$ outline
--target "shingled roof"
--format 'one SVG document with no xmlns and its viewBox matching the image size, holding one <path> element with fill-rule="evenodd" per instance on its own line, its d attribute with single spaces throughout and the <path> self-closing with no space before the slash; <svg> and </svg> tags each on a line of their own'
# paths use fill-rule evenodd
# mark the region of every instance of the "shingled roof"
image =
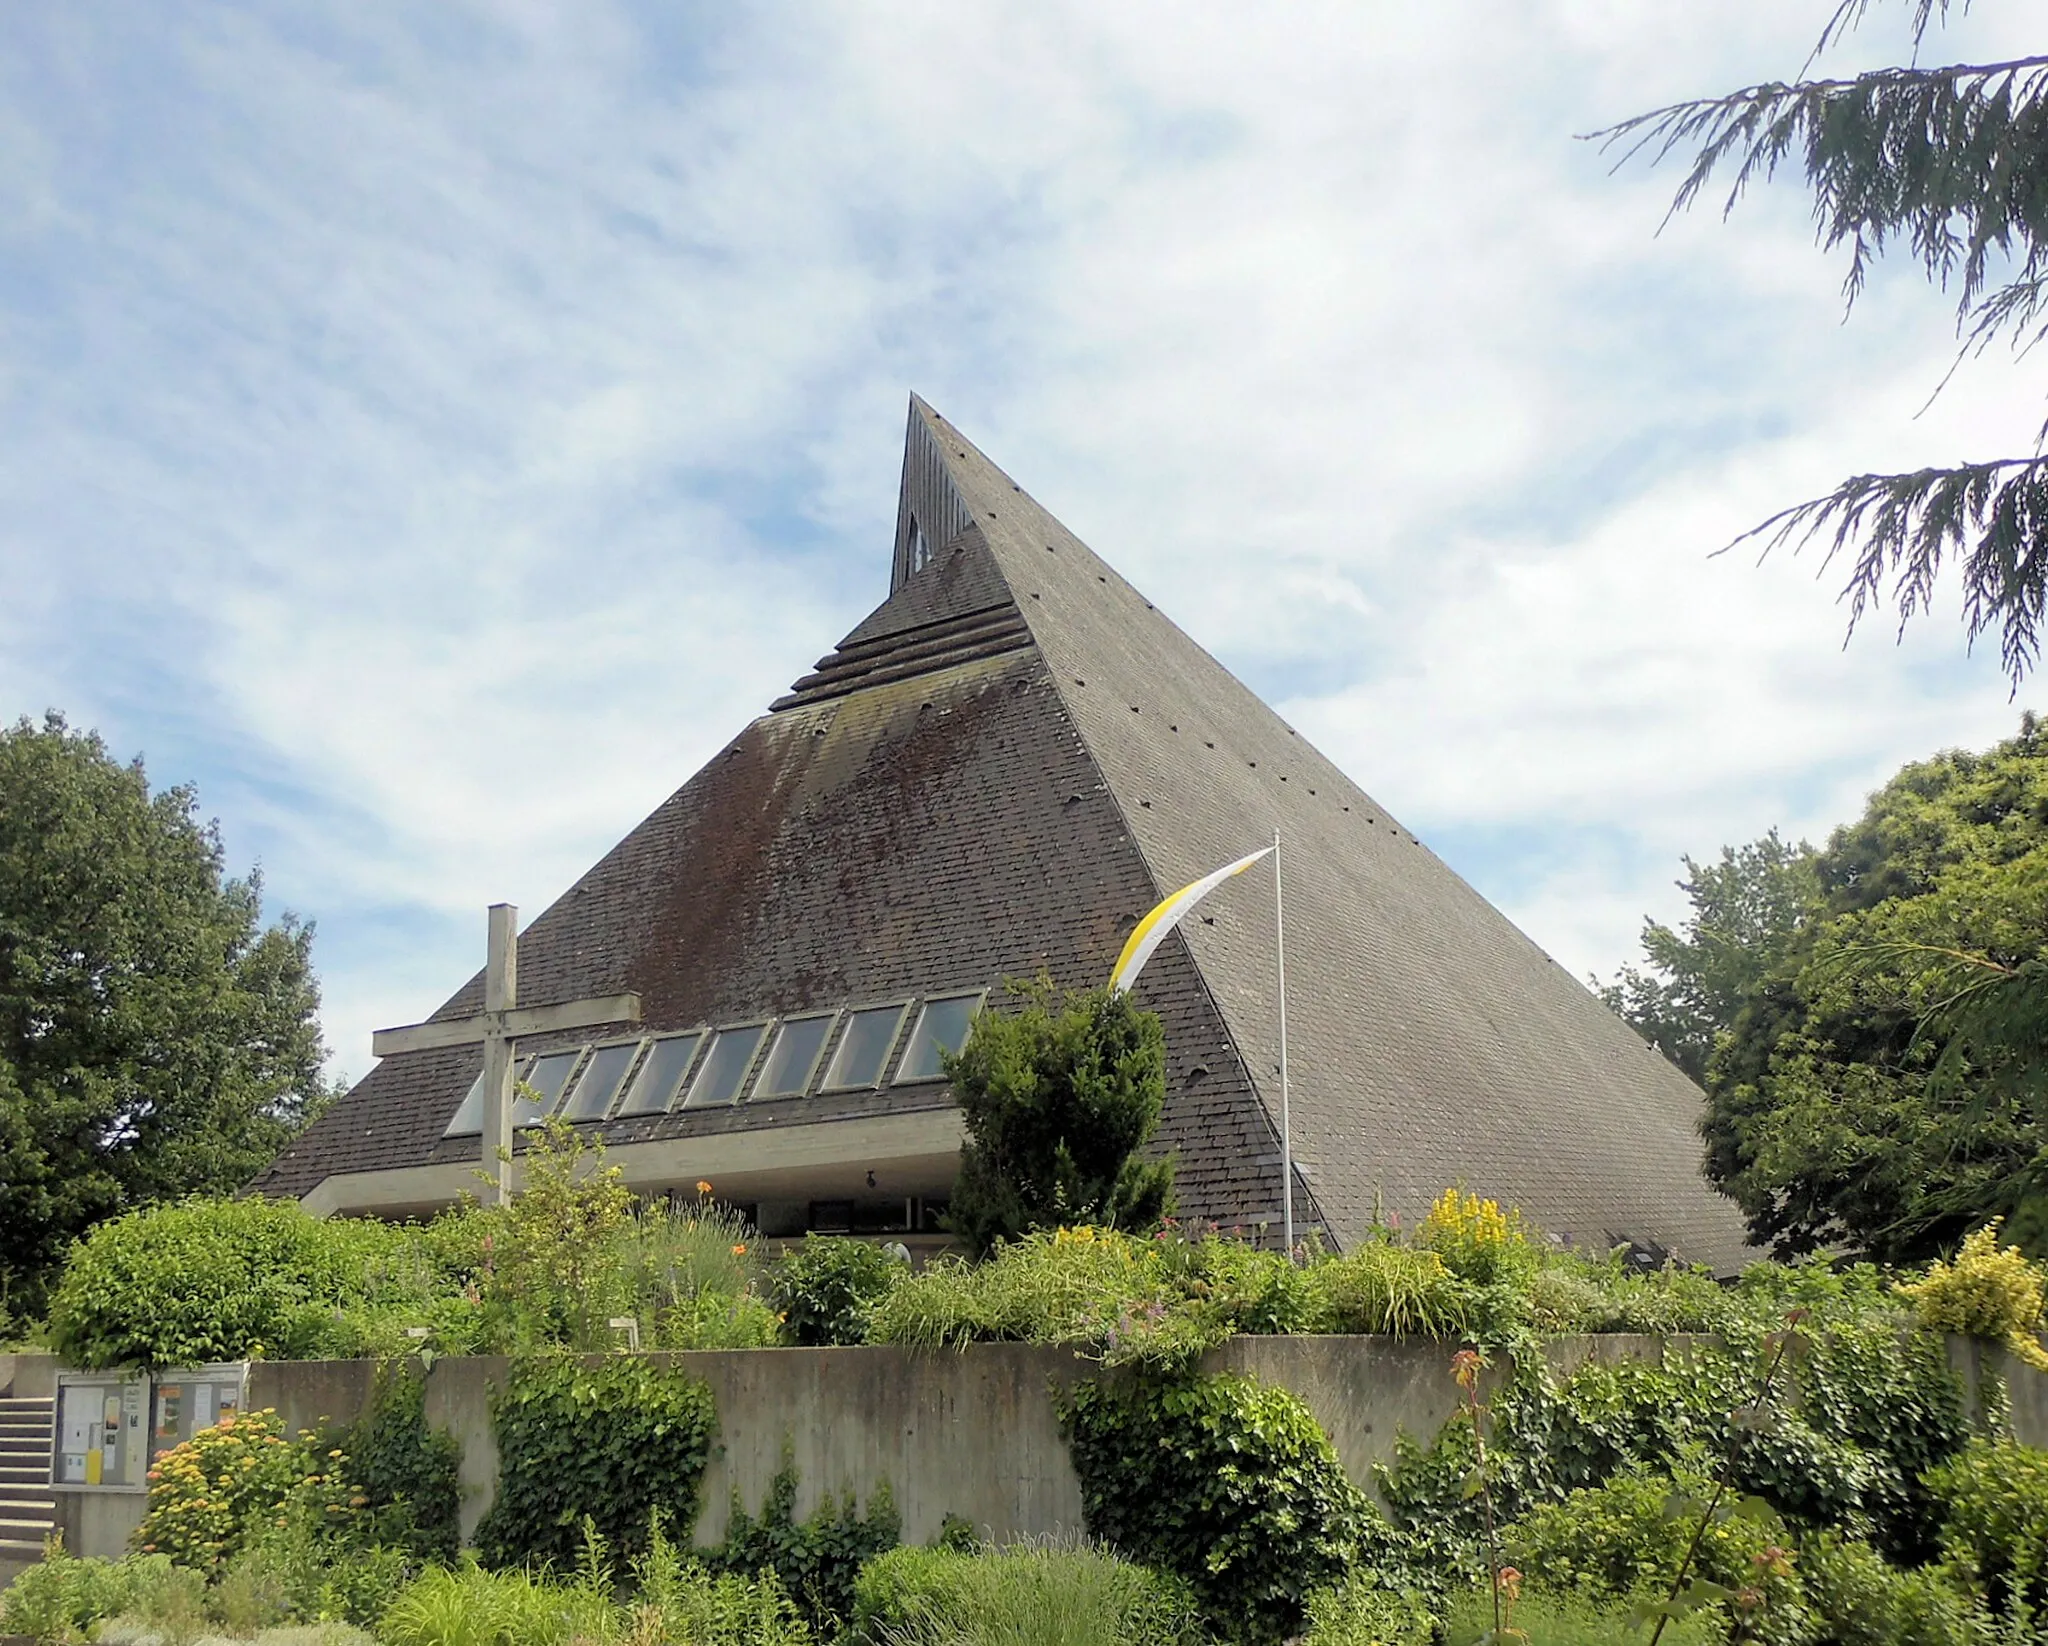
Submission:
<svg viewBox="0 0 2048 1646">
<path fill-rule="evenodd" d="M 926 404 L 912 398 L 889 599 L 529 927 L 521 940 L 521 998 L 536 1001 L 637 989 L 651 1032 L 982 987 L 1044 969 L 1064 984 L 1099 982 L 1135 920 L 1164 893 L 1282 833 L 1288 878 L 1289 1059 L 1298 1220 L 1348 1246 L 1387 1210 L 1412 1219 L 1452 1182 L 1512 1200 L 1548 1231 L 1585 1243 L 1630 1239 L 1728 1268 L 1744 1255 L 1739 1215 L 1701 1179 L 1697 1089 Z M 1158 952 L 1135 991 L 1166 1022 L 1170 1089 L 1159 1142 L 1176 1153 L 1183 1210 L 1230 1225 L 1278 1220 L 1279 1182 L 1273 911 L 1246 883 L 1212 900 Z M 845 1172 L 803 1181 L 848 1183 L 894 1124 L 927 1194 L 950 1158 L 943 1086 L 900 1084 L 605 1123 L 607 1144 L 644 1182 L 715 1158 L 727 1173 L 788 1156 L 787 1137 L 801 1131 L 813 1166 L 844 1136 Z M 403 1177 L 431 1201 L 477 1146 L 441 1133 L 476 1071 L 477 1053 L 456 1050 L 389 1058 L 295 1142 L 254 1187 L 350 1205 L 332 1185 Z M 462 1017 L 481 1005 L 480 975 L 435 1014 Z"/>
</svg>

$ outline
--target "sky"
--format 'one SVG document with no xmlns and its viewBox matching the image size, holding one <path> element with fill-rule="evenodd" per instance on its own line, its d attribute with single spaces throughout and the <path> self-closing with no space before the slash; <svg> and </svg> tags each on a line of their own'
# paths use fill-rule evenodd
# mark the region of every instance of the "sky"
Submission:
<svg viewBox="0 0 2048 1646">
<path fill-rule="evenodd" d="M 1812 558 L 1712 552 L 1770 513 L 1855 473 L 2007 454 L 2041 421 L 2031 370 L 1998 355 L 1971 364 L 1923 411 L 1956 352 L 1953 304 L 1906 266 L 1884 269 L 1850 314 L 1797 179 L 1664 223 L 1676 170 L 1623 167 L 1577 136 L 1657 104 L 1799 73 L 1834 0 L 1442 0 L 1389 3 L 692 3 L 83 0 L 13 11 L 0 64 L 0 721 L 57 708 L 163 784 L 193 783 L 237 873 L 261 867 L 267 910 L 313 921 L 332 1071 L 366 1073 L 370 1028 L 423 1018 L 480 964 L 486 903 L 512 900 L 530 920 L 885 595 L 907 394 L 921 394 L 1577 975 L 1633 960 L 1643 919 L 1682 916 L 1681 861 L 1777 829 L 1820 840 L 1905 760 L 2010 734 L 2021 710 L 1990 643 L 1968 653 L 1953 594 L 1899 637 L 1882 614 L 1845 643 L 1837 580 Z M 2015 55 L 2026 7 L 1991 0 L 1925 45 L 1932 61 Z M 1826 73 L 1904 59 L 1906 5 L 1880 2 Z"/>
</svg>

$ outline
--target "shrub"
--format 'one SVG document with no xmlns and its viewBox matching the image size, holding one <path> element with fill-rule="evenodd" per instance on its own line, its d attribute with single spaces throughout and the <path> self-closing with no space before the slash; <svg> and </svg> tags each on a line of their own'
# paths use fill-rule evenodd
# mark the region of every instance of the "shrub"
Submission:
<svg viewBox="0 0 2048 1646">
<path fill-rule="evenodd" d="M 1990 1646 L 1995 1637 L 1992 1621 L 1981 1606 L 1940 1568 L 1903 1571 L 1893 1568 L 1869 1545 L 1823 1532 L 1803 1543 L 1798 1565 L 1808 1599 L 1821 1621 L 1828 1646 Z"/>
<path fill-rule="evenodd" d="M 379 1366 L 369 1401 L 359 1418 L 336 1436 L 334 1441 L 347 1456 L 352 1479 L 362 1498 L 360 1542 L 393 1546 L 423 1561 L 453 1562 L 459 1546 L 459 1469 L 462 1446 L 451 1434 L 429 1428 L 424 1411 L 425 1378 L 406 1363 L 391 1361 Z"/>
<path fill-rule="evenodd" d="M 317 1457 L 306 1436 L 288 1441 L 273 1410 L 234 1414 L 162 1454 L 150 1471 L 146 1515 L 131 1537 L 140 1552 L 165 1554 L 175 1563 L 211 1576 L 263 1525 L 286 1525 L 295 1518 L 319 1527 L 344 1523 L 361 1502 L 344 1477 L 348 1461 L 338 1448 Z"/>
<path fill-rule="evenodd" d="M 1024 1544 L 970 1554 L 930 1548 L 902 1548 L 881 1556 L 862 1569 L 857 1586 L 851 1639 L 900 1646 L 952 1646 L 963 1641 L 1054 1643 L 1077 1646 L 1196 1646 L 1201 1634 L 1192 1598 L 1183 1584 L 1102 1551 L 1082 1547 Z"/>
<path fill-rule="evenodd" d="M 173 1580 L 168 1557 L 133 1555 L 116 1562 L 71 1556 L 57 1539 L 51 1539 L 42 1561 L 23 1570 L 0 1593 L 0 1634 L 24 1635 L 52 1646 L 73 1646 L 89 1637 L 101 1621 L 129 1610 L 143 1591 Z"/>
<path fill-rule="evenodd" d="M 1222 1376 L 1171 1382 L 1080 1383 L 1066 1395 L 1061 1411 L 1090 1533 L 1133 1558 L 1177 1574 L 1190 1584 L 1210 1625 L 1232 1640 L 1273 1641 L 1299 1630 L 1307 1595 L 1340 1577 L 1371 1508 L 1344 1475 L 1327 1437 L 1295 1395 L 1242 1377 Z"/>
<path fill-rule="evenodd" d="M 699 1556 L 709 1570 L 751 1575 L 772 1572 L 784 1592 L 795 1600 L 814 1629 L 827 1637 L 837 1634 L 853 1610 L 856 1577 L 866 1561 L 898 1545 L 901 1521 L 886 1483 L 871 1495 L 865 1517 L 850 1491 L 842 1504 L 827 1494 L 807 1520 L 796 1522 L 794 1512 L 798 1481 L 793 1465 L 786 1459 L 771 1484 L 759 1518 L 748 1515 L 735 1490 L 724 1542 Z"/>
<path fill-rule="evenodd" d="M 977 1341 L 1021 1341 L 1069 1347 L 1109 1364 L 1179 1372 L 1233 1333 L 1312 1329 L 1327 1313 L 1312 1277 L 1283 1256 L 1210 1235 L 1192 1239 L 1170 1228 L 1146 1239 L 1115 1230 L 1084 1226 L 1037 1233 L 999 1247 L 990 1260 L 977 1266 L 946 1258 L 898 1281 L 873 1308 L 868 1339 L 931 1349 Z"/>
<path fill-rule="evenodd" d="M 1518 1210 L 1501 1208 L 1497 1201 L 1446 1188 L 1416 1229 L 1417 1244 L 1436 1253 L 1453 1274 L 1479 1285 L 1524 1281 L 1535 1272 L 1540 1259 Z"/>
<path fill-rule="evenodd" d="M 1009 987 L 1025 1001 L 1015 1013 L 985 1011 L 978 1016 L 960 1052 L 942 1054 L 942 1065 L 958 1099 L 967 1136 L 950 1202 L 952 1224 L 978 1255 L 1028 1232 L 1077 1223 L 1147 1230 L 1172 1209 L 1172 1163 L 1136 1158 L 1156 1128 L 1164 1098 L 1164 1047 L 1159 1018 L 1136 1007 L 1127 992 L 1099 989 L 1057 999 L 1049 981 Z"/>
<path fill-rule="evenodd" d="M 1634 1620 L 1627 1604 L 1601 1601 L 1589 1595 L 1529 1590 L 1512 1605 L 1512 1628 L 1522 1632 L 1522 1639 L 1545 1646 L 1648 1646 L 1650 1629 Z M 1452 1609 L 1446 1636 L 1449 1646 L 1477 1646 L 1493 1628 L 1492 1596 L 1483 1588 L 1466 1593 Z M 1664 1630 L 1659 1646 L 1719 1646 L 1726 1637 L 1719 1619 L 1696 1613 L 1672 1619 Z M 1313 1635 L 1308 1646 L 1323 1646 Z"/>
<path fill-rule="evenodd" d="M 2017 1246 L 1998 1247 L 1999 1224 L 1994 1221 L 1964 1238 L 1953 1264 L 1935 1261 L 1920 1281 L 1899 1283 L 1897 1290 L 1914 1304 L 1919 1323 L 1930 1330 L 1953 1332 L 1998 1342 L 2030 1366 L 2048 1372 L 2048 1353 L 2040 1338 L 2048 1319 L 2044 1314 L 2044 1274 Z"/>
<path fill-rule="evenodd" d="M 51 1347 L 72 1366 L 176 1367 L 259 1356 L 284 1342 L 293 1319 L 308 1307 L 340 1305 L 360 1297 L 360 1282 L 341 1253 L 336 1232 L 303 1211 L 294 1201 L 192 1199 L 133 1211 L 95 1226 L 74 1248 L 50 1305 Z M 350 1231 L 354 1246 L 395 1245 L 405 1237 L 398 1230 L 370 1231 Z"/>
<path fill-rule="evenodd" d="M 1307 1607 L 1308 1624 L 1304 1646 L 1430 1646 L 1435 1638 L 1435 1620 L 1428 1607 L 1415 1597 L 1386 1587 L 1369 1574 L 1325 1588 L 1310 1596 Z"/>
<path fill-rule="evenodd" d="M 1456 1337 L 1466 1332 L 1471 1308 L 1471 1293 L 1454 1278 L 1438 1253 L 1377 1241 L 1362 1245 L 1352 1253 L 1317 1263 L 1307 1273 L 1320 1300 L 1327 1329 L 1347 1333 Z"/>
<path fill-rule="evenodd" d="M 2039 1619 L 2048 1609 L 2048 1453 L 2010 1441 L 1976 1444 L 1928 1476 L 1928 1484 L 1943 1508 L 1940 1543 L 1947 1556 L 1972 1575 L 1995 1610 L 2005 1617 Z"/>
<path fill-rule="evenodd" d="M 632 1565 L 636 1605 L 630 1620 L 633 1642 L 655 1639 L 683 1646 L 808 1646 L 814 1636 L 772 1572 L 748 1576 L 732 1573 L 713 1576 L 673 1546 L 658 1519 L 650 1526 L 648 1546 Z"/>
<path fill-rule="evenodd" d="M 1509 1560 L 1553 1590 L 1582 1589 L 1596 1598 L 1624 1602 L 1648 1590 L 1661 1598 L 1675 1577 L 1714 1488 L 1697 1475 L 1629 1474 L 1532 1509 L 1508 1530 Z M 1744 1620 L 1752 1638 L 1779 1646 L 1796 1646 L 1810 1638 L 1815 1626 L 1790 1563 L 1791 1536 L 1773 1511 L 1752 1500 L 1708 1523 L 1700 1536 L 1693 1574 L 1757 1601 Z"/>
<path fill-rule="evenodd" d="M 609 1546 L 631 1556 L 643 1547 L 656 1511 L 682 1527 L 695 1523 L 698 1491 L 717 1426 L 711 1393 L 701 1381 L 637 1358 L 615 1358 L 593 1365 L 568 1356 L 516 1362 L 506 1386 L 493 1395 L 492 1410 L 501 1466 L 497 1495 L 476 1535 L 485 1564 L 502 1567 L 536 1559 L 566 1566 L 574 1559 L 579 1528 L 587 1517 Z"/>
<path fill-rule="evenodd" d="M 618 1260 L 647 1346 L 678 1350 L 760 1347 L 779 1342 L 781 1326 L 774 1308 L 755 1290 L 761 1270 L 749 1229 L 740 1215 L 707 1200 L 681 1211 L 658 1205 L 640 1208 L 623 1236 Z"/>
<path fill-rule="evenodd" d="M 609 1592 L 595 1584 L 553 1583 L 522 1568 L 493 1572 L 469 1564 L 458 1569 L 430 1568 L 392 1599 L 379 1622 L 378 1635 L 384 1646 L 567 1646 L 575 1640 L 604 1641 L 619 1634 L 617 1612 Z"/>
<path fill-rule="evenodd" d="M 769 1287 L 773 1304 L 782 1313 L 787 1341 L 804 1347 L 864 1343 L 871 1310 L 909 1270 L 874 1244 L 857 1239 L 808 1234 L 800 1245 L 786 1248 L 770 1273 Z"/>
</svg>

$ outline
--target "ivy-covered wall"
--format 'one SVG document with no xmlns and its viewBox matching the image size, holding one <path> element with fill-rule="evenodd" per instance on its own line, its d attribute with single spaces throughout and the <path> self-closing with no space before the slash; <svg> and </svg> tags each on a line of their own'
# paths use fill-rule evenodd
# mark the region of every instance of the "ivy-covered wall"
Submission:
<svg viewBox="0 0 2048 1646">
<path fill-rule="evenodd" d="M 801 1519 L 825 1496 L 855 1491 L 863 1501 L 885 1484 L 893 1494 L 906 1542 L 928 1541 L 955 1514 L 1002 1538 L 1078 1531 L 1083 1526 L 1082 1495 L 1058 1417 L 1059 1393 L 1098 1369 L 1062 1350 L 992 1343 L 932 1354 L 891 1347 L 747 1350 L 647 1356 L 651 1361 L 680 1363 L 711 1389 L 717 1433 L 702 1483 L 697 1543 L 722 1541 L 734 1492 L 751 1509 L 769 1501 L 779 1472 L 794 1466 Z M 1459 1396 L 1448 1367 L 1451 1346 L 1432 1341 L 1350 1337 L 1235 1338 L 1204 1360 L 1204 1371 L 1239 1373 L 1295 1392 L 1327 1433 L 1348 1477 L 1371 1490 L 1374 1464 L 1391 1460 L 1398 1436 L 1431 1437 L 1452 1414 Z M 463 1535 L 471 1539 L 496 1489 L 498 1466 L 489 1395 L 507 1378 L 502 1358 L 450 1358 L 434 1362 L 426 1382 L 426 1421 L 462 1442 Z M 274 1362 L 252 1369 L 251 1404 L 275 1407 L 290 1429 L 351 1421 L 370 1394 L 375 1368 L 371 1362 Z M 1953 1359 L 1968 1381 L 1979 1370 L 1994 1372 L 2018 1439 L 2048 1446 L 2048 1378 L 1993 1350 L 1957 1343 Z M 116 1555 L 141 1508 L 141 1498 L 67 1496 L 68 1545 L 78 1553 Z M 1544 1352 L 1561 1375 L 1593 1360 L 1656 1359 L 1679 1339 L 1606 1335 L 1553 1340 Z M 10 1372 L 23 1391 L 51 1380 L 43 1357 L 22 1356 Z"/>
</svg>

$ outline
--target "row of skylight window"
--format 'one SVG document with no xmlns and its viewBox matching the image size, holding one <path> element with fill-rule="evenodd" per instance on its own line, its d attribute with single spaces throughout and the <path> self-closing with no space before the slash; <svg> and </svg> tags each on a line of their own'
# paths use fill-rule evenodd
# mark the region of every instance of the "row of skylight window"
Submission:
<svg viewBox="0 0 2048 1646">
<path fill-rule="evenodd" d="M 535 1127 L 554 1114 L 572 1123 L 640 1117 L 736 1104 L 743 1099 L 799 1097 L 811 1091 L 824 1063 L 821 1091 L 850 1091 L 880 1086 L 913 1004 L 919 1005 L 914 1026 L 890 1083 L 922 1083 L 941 1077 L 940 1050 L 958 1050 L 986 995 L 983 991 L 841 1011 L 836 1010 L 632 1040 L 550 1050 L 523 1060 L 514 1077 L 534 1095 L 514 1098 L 513 1126 Z M 481 1134 L 484 1114 L 483 1076 L 480 1072 L 443 1133 L 449 1137 Z M 844 1030 L 833 1044 L 833 1031 L 844 1020 Z"/>
</svg>

